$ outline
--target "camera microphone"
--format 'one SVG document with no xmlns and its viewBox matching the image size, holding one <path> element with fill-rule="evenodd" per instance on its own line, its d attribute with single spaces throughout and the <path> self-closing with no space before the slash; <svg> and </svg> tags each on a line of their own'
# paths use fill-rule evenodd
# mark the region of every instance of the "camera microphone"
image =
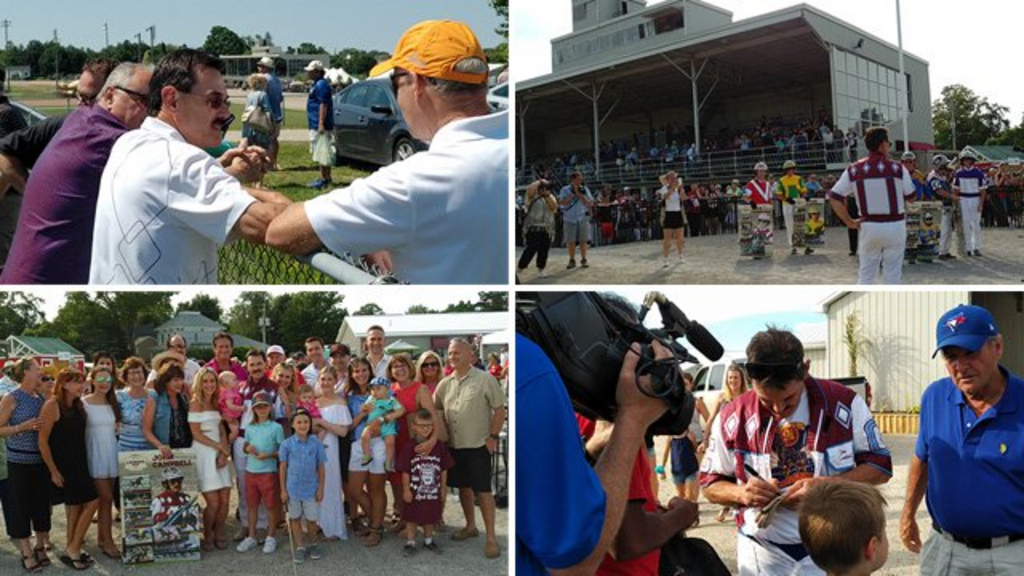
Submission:
<svg viewBox="0 0 1024 576">
<path fill-rule="evenodd" d="M 658 305 L 665 331 L 671 337 L 684 336 L 702 355 L 712 361 L 717 361 L 723 356 L 724 350 L 720 342 L 702 325 L 695 321 L 690 320 L 675 304 L 669 301 L 665 295 L 659 292 L 649 292 L 644 300 L 639 315 L 641 323 L 642 322 L 653 303 Z"/>
</svg>

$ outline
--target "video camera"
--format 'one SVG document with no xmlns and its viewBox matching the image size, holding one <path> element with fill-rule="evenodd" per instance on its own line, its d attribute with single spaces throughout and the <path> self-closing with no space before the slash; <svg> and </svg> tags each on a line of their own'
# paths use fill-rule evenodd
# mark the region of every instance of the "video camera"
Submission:
<svg viewBox="0 0 1024 576">
<path fill-rule="evenodd" d="M 698 361 L 676 340 L 684 337 L 702 354 L 712 361 L 720 359 L 723 353 L 722 345 L 700 324 L 687 318 L 681 310 L 661 293 L 650 292 L 638 310 L 630 303 L 615 295 L 586 292 L 518 292 L 516 306 L 516 330 L 537 343 L 550 358 L 565 384 L 575 410 L 588 418 L 612 421 L 617 411 L 616 390 L 623 360 L 632 342 L 640 342 L 642 349 L 637 368 L 637 386 L 640 376 L 650 375 L 652 384 L 650 392 L 641 388 L 645 394 L 665 400 L 668 411 L 650 427 L 649 432 L 658 435 L 678 435 L 688 428 L 696 402 L 685 389 L 679 364 Z M 656 304 L 661 315 L 663 328 L 653 330 L 642 325 L 647 313 Z M 662 360 L 655 359 L 651 344 L 655 339 L 671 350 L 674 357 Z"/>
</svg>

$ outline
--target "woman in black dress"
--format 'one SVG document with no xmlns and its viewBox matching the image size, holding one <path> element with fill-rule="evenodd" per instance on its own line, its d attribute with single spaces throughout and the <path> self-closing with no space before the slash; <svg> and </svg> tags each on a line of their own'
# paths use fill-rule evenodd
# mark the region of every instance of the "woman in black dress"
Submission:
<svg viewBox="0 0 1024 576">
<path fill-rule="evenodd" d="M 39 445 L 41 456 L 49 471 L 54 488 L 54 502 L 63 502 L 67 518 L 67 540 L 66 553 L 60 557 L 62 562 L 76 570 L 84 570 L 94 562 L 82 549 L 84 539 L 98 506 L 98 495 L 89 471 L 86 443 L 86 414 L 81 398 L 85 388 L 84 374 L 76 370 L 66 369 L 59 373 L 52 395 L 43 406 L 41 413 L 43 423 L 39 433 Z"/>
</svg>

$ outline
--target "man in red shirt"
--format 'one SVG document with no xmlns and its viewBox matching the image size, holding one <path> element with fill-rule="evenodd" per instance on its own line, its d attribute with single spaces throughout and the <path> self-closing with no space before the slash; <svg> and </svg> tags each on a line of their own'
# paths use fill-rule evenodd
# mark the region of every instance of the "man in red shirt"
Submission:
<svg viewBox="0 0 1024 576">
<path fill-rule="evenodd" d="M 660 511 L 652 486 L 652 473 L 645 448 L 641 446 L 634 461 L 628 492 L 627 508 L 614 543 L 596 573 L 604 576 L 619 575 L 623 576 L 658 575 L 661 547 L 673 537 L 693 524 L 698 517 L 697 504 L 684 499 L 674 498 L 669 502 L 668 510 Z M 612 424 L 603 421 L 598 425 L 583 416 L 577 415 L 581 435 L 586 441 L 586 452 L 595 459 L 607 443 L 612 433 Z"/>
</svg>

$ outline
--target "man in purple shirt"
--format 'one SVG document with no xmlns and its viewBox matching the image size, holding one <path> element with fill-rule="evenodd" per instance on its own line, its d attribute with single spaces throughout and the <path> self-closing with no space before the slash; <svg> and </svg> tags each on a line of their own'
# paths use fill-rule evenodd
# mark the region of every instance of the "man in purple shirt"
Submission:
<svg viewBox="0 0 1024 576">
<path fill-rule="evenodd" d="M 63 125 L 37 162 L 27 185 L 11 250 L 0 278 L 0 284 L 84 284 L 88 283 L 95 209 L 101 176 L 115 141 L 126 131 L 138 128 L 146 117 L 151 69 L 140 64 L 124 63 L 113 70 L 106 80 L 95 105 L 79 107 L 66 118 Z"/>
</svg>

